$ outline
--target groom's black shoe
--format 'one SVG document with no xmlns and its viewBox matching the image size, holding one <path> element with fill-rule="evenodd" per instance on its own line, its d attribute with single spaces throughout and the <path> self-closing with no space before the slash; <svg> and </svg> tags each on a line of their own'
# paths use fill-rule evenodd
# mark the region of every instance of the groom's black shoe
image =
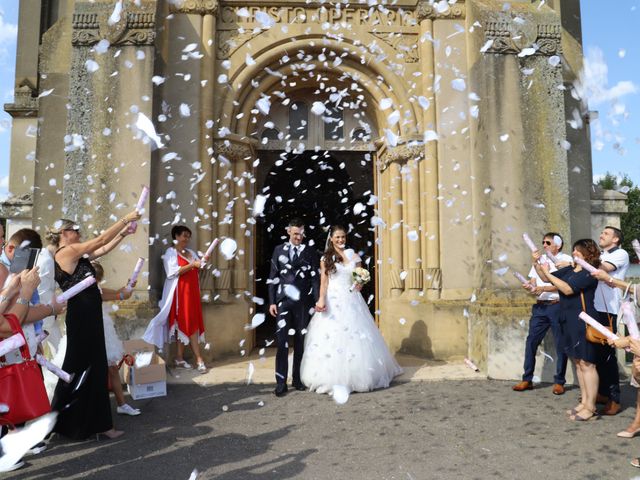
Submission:
<svg viewBox="0 0 640 480">
<path fill-rule="evenodd" d="M 287 385 L 282 383 L 278 383 L 274 392 L 277 397 L 280 397 L 285 396 L 288 390 Z"/>
<path fill-rule="evenodd" d="M 306 389 L 305 385 L 301 382 L 297 383 L 293 383 L 293 385 L 292 385 L 296 390 L 301 391 L 305 391 Z"/>
</svg>

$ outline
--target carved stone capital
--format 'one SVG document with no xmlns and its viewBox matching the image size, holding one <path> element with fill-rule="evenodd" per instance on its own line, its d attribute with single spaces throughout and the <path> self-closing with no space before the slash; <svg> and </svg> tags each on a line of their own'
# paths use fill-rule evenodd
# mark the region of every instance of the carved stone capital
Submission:
<svg viewBox="0 0 640 480">
<path fill-rule="evenodd" d="M 416 20 L 419 22 L 428 19 L 432 20 L 439 19 L 461 19 L 465 18 L 466 8 L 464 4 L 450 5 L 446 10 L 442 11 L 439 10 L 425 1 L 420 1 L 416 8 Z"/>
<path fill-rule="evenodd" d="M 101 5 L 96 5 L 96 10 L 88 10 L 84 4 L 82 7 L 88 11 L 75 11 L 72 18 L 72 44 L 79 46 L 90 46 L 103 39 L 108 40 L 111 45 L 119 46 L 132 45 L 138 46 L 153 45 L 155 38 L 155 13 L 146 11 L 127 11 L 123 9 L 120 16 L 120 21 L 113 24 L 108 24 L 111 14 L 110 10 L 104 10 Z"/>
<path fill-rule="evenodd" d="M 442 288 L 442 274 L 441 269 L 437 268 L 428 268 L 424 270 L 425 277 L 425 282 L 424 287 L 427 289 L 434 289 L 438 290 Z"/>
<path fill-rule="evenodd" d="M 424 156 L 424 146 L 421 144 L 405 144 L 394 147 L 388 147 L 381 156 L 381 167 L 384 171 L 391 163 L 405 163 L 412 160 L 421 160 Z"/>
<path fill-rule="evenodd" d="M 221 163 L 230 162 L 239 162 L 251 159 L 255 156 L 255 149 L 252 143 L 246 139 L 226 138 L 219 139 L 214 140 L 214 146 L 213 144 L 214 153 L 218 158 Z"/>
<path fill-rule="evenodd" d="M 0 203 L 0 217 L 4 218 L 19 219 L 29 219 L 32 217 L 33 207 L 33 198 L 32 194 L 28 193 L 20 196 L 10 196 Z"/>
<path fill-rule="evenodd" d="M 170 4 L 170 13 L 192 14 L 217 16 L 218 10 L 218 0 L 183 0 L 174 4 Z"/>
<path fill-rule="evenodd" d="M 14 92 L 14 103 L 4 105 L 4 110 L 14 118 L 37 117 L 39 105 L 37 93 L 30 85 L 24 85 L 23 86 L 16 88 Z"/>
<path fill-rule="evenodd" d="M 533 55 L 543 55 L 548 56 L 557 55 L 562 53 L 561 41 L 561 24 L 540 24 L 536 25 L 530 22 L 526 22 L 521 25 L 517 25 L 512 22 L 488 22 L 485 27 L 485 42 L 493 41 L 485 52 L 496 54 L 519 54 L 526 48 L 535 48 Z"/>
</svg>

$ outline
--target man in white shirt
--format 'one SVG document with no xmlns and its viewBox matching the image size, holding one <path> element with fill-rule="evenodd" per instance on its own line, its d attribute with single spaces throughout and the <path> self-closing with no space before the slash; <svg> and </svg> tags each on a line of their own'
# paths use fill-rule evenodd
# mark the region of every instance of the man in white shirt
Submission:
<svg viewBox="0 0 640 480">
<path fill-rule="evenodd" d="M 556 350 L 556 369 L 552 391 L 556 395 L 564 394 L 565 375 L 567 364 L 567 357 L 564 350 L 564 343 L 559 321 L 560 308 L 559 303 L 559 295 L 555 286 L 541 280 L 533 267 L 529 273 L 530 282 L 523 284 L 524 288 L 531 294 L 536 296 L 536 302 L 533 306 L 525 349 L 524 371 L 522 381 L 512 387 L 513 391 L 523 391 L 533 389 L 533 375 L 535 368 L 535 358 L 537 350 L 550 327 L 553 333 Z M 572 258 L 568 255 L 559 252 L 564 244 L 562 238 L 558 233 L 550 232 L 543 236 L 543 249 L 557 258 L 560 263 L 572 263 Z M 557 267 L 549 260 L 551 272 L 557 271 Z M 543 260 L 548 261 L 545 255 Z"/>
<path fill-rule="evenodd" d="M 599 384 L 598 399 L 600 403 L 606 402 L 605 408 L 599 412 L 604 415 L 615 415 L 621 410 L 620 399 L 619 373 L 615 349 L 606 349 L 610 350 L 596 365 L 599 378 Z M 599 237 L 599 246 L 602 250 L 600 269 L 606 271 L 612 277 L 623 281 L 629 266 L 629 254 L 620 247 L 623 240 L 623 234 L 618 228 L 606 225 Z M 617 316 L 621 298 L 621 291 L 613 285 L 609 285 L 604 282 L 599 282 L 595 293 L 594 304 L 595 308 L 598 312 L 600 324 L 609 325 L 609 317 L 615 334 L 617 330 Z"/>
</svg>

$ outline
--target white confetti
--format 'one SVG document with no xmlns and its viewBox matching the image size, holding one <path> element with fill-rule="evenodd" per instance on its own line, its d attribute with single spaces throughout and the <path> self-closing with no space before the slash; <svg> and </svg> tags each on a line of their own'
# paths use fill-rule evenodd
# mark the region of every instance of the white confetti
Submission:
<svg viewBox="0 0 640 480">
<path fill-rule="evenodd" d="M 155 144 L 156 148 L 161 148 L 165 146 L 156 132 L 153 124 L 149 118 L 145 115 L 139 111 L 135 126 L 146 135 L 146 137 L 150 140 Z"/>
<path fill-rule="evenodd" d="M 250 384 L 252 380 L 253 375 L 255 371 L 255 367 L 253 363 L 251 362 L 250 361 L 248 365 L 247 380 L 247 384 Z"/>
<path fill-rule="evenodd" d="M 417 231 L 415 230 L 410 230 L 407 234 L 407 238 L 411 241 L 415 241 L 419 240 L 419 235 Z"/>
<path fill-rule="evenodd" d="M 393 101 L 389 98 L 385 98 L 381 100 L 379 105 L 381 110 L 385 110 L 389 108 L 393 105 Z"/>
<path fill-rule="evenodd" d="M 554 55 L 550 57 L 549 57 L 548 61 L 549 65 L 553 66 L 554 67 L 558 66 L 561 62 L 561 58 L 559 56 L 555 55 Z"/>
<path fill-rule="evenodd" d="M 122 0 L 118 0 L 114 6 L 114 9 L 109 18 L 107 22 L 108 26 L 113 26 L 118 23 L 121 19 L 121 15 L 123 7 Z"/>
<path fill-rule="evenodd" d="M 102 39 L 94 46 L 94 50 L 99 54 L 103 54 L 107 52 L 110 45 L 110 42 L 106 39 Z"/>
<path fill-rule="evenodd" d="M 418 98 L 418 102 L 421 107 L 425 110 L 427 110 L 430 106 L 430 102 L 427 98 L 423 96 L 419 96 Z"/>
<path fill-rule="evenodd" d="M 270 195 L 267 195 L 257 194 L 255 199 L 254 201 L 253 212 L 253 216 L 255 217 L 260 216 L 263 214 L 266 203 Z"/>
<path fill-rule="evenodd" d="M 451 81 L 451 87 L 455 90 L 459 91 L 463 91 L 466 89 L 466 85 L 465 80 L 461 78 L 458 78 Z"/>
<path fill-rule="evenodd" d="M 293 285 L 288 284 L 284 286 L 284 292 L 286 296 L 295 301 L 298 301 L 300 298 L 300 292 L 298 288 L 297 288 Z"/>
<path fill-rule="evenodd" d="M 502 142 L 506 142 L 509 138 L 509 134 L 504 134 L 500 136 L 500 141 Z"/>
<path fill-rule="evenodd" d="M 406 324 L 406 320 L 405 318 L 401 318 L 400 317 L 399 322 L 401 325 L 405 325 Z"/>
<path fill-rule="evenodd" d="M 488 51 L 494 43 L 494 39 L 489 39 L 491 40 L 487 40 L 484 45 L 480 48 L 480 53 L 484 53 Z"/>
<path fill-rule="evenodd" d="M 313 102 L 311 110 L 313 114 L 318 115 L 318 116 L 323 114 L 326 110 L 324 103 L 319 101 L 314 101 L 316 102 Z"/>
<path fill-rule="evenodd" d="M 433 130 L 428 130 L 424 132 L 424 142 L 427 143 L 431 141 L 437 141 L 439 137 L 438 136 L 437 132 Z"/>
<path fill-rule="evenodd" d="M 392 126 L 399 122 L 400 118 L 400 113 L 398 110 L 394 110 L 391 114 L 388 115 L 387 119 L 388 125 Z"/>
<path fill-rule="evenodd" d="M 395 134 L 395 133 L 388 129 L 384 129 L 385 137 L 389 146 L 393 147 L 397 146 L 399 138 L 399 136 Z"/>
<path fill-rule="evenodd" d="M 344 404 L 348 401 L 350 392 L 347 387 L 340 385 L 334 385 L 332 391 L 333 400 L 340 405 Z"/>
<path fill-rule="evenodd" d="M 274 19 L 269 15 L 266 13 L 262 11 L 256 11 L 255 13 L 255 17 L 256 21 L 262 25 L 262 27 L 267 29 L 272 27 L 276 23 Z"/>
<path fill-rule="evenodd" d="M 261 97 L 256 103 L 256 105 L 259 111 L 264 115 L 268 115 L 270 111 L 271 105 L 270 99 L 267 97 Z"/>
<path fill-rule="evenodd" d="M 179 108 L 180 114 L 183 117 L 190 117 L 191 113 L 190 106 L 185 103 L 181 103 Z"/>
<path fill-rule="evenodd" d="M 230 238 L 225 238 L 220 245 L 219 250 L 223 255 L 226 260 L 232 260 L 235 255 L 237 248 L 237 243 L 234 239 Z"/>
<path fill-rule="evenodd" d="M 93 60 L 90 59 L 86 60 L 85 65 L 86 70 L 90 73 L 92 73 L 96 72 L 99 68 L 99 67 L 98 63 Z"/>
</svg>

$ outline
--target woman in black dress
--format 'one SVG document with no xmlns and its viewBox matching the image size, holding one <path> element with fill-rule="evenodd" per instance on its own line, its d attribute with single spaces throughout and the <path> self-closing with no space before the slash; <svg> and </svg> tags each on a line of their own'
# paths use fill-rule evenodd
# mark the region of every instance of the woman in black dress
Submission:
<svg viewBox="0 0 640 480">
<path fill-rule="evenodd" d="M 52 403 L 52 409 L 60 411 L 54 431 L 70 439 L 83 440 L 92 435 L 101 434 L 114 439 L 124 433 L 113 428 L 107 381 L 108 369 L 104 339 L 102 312 L 102 299 L 96 283 L 68 300 L 66 319 L 67 349 L 62 369 L 78 377 L 88 370 L 86 377 L 76 392 L 74 385 L 59 381 L 56 387 Z M 59 247 L 55 254 L 55 279 L 64 292 L 88 276 L 95 276 L 95 270 L 89 261 L 109 252 L 122 238 L 129 223 L 141 217 L 135 210 L 122 218 L 96 238 L 84 242 L 80 241 L 80 229 L 73 221 L 65 220 L 48 234 L 48 238 Z"/>
<path fill-rule="evenodd" d="M 599 319 L 594 306 L 594 296 L 598 281 L 579 265 L 563 267 L 551 274 L 547 265 L 540 265 L 537 261 L 540 255 L 537 251 L 534 255 L 534 266 L 540 277 L 544 281 L 552 283 L 558 290 L 560 298 L 560 324 L 565 341 L 565 350 L 567 355 L 575 364 L 581 395 L 581 401 L 575 408 L 568 412 L 571 420 L 582 421 L 599 418 L 596 414 L 596 398 L 598 389 L 599 379 L 595 365 L 608 347 L 586 341 L 586 323 L 578 317 L 583 310 L 594 319 Z M 592 239 L 582 239 L 574 243 L 572 256 L 584 259 L 588 263 L 596 268 L 600 266 L 600 252 L 597 244 Z"/>
</svg>

